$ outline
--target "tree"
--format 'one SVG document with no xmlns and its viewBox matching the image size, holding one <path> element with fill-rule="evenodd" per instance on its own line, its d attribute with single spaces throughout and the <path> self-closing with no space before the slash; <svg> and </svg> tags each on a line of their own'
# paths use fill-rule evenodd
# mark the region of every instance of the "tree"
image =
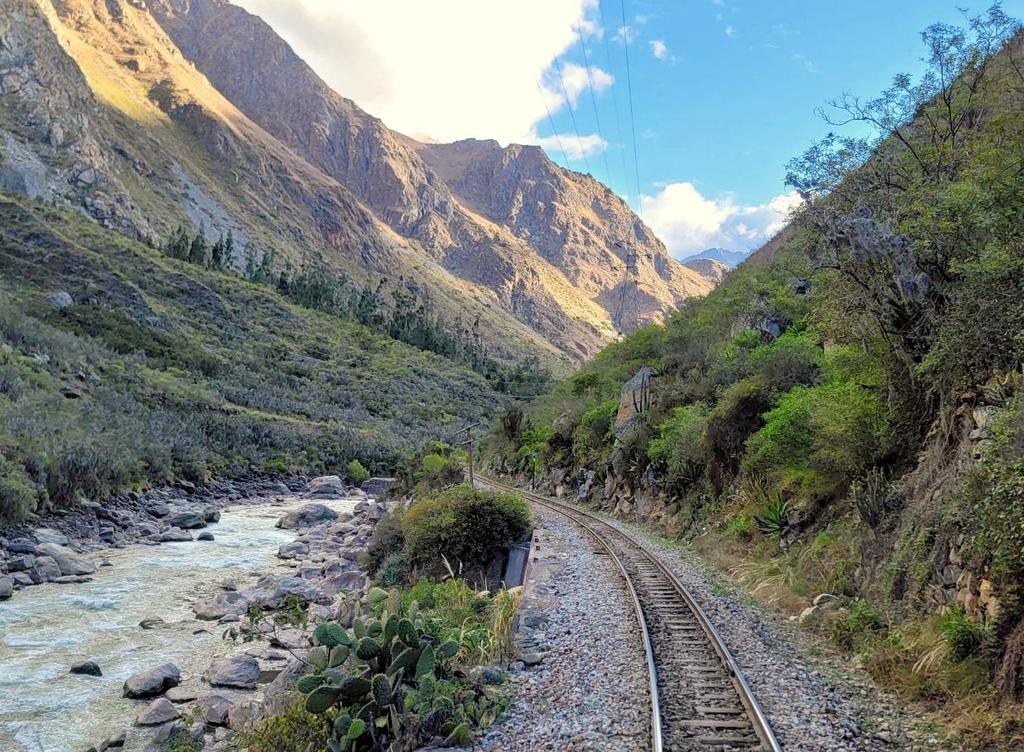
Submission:
<svg viewBox="0 0 1024 752">
<path fill-rule="evenodd" d="M 205 235 L 204 228 L 201 226 L 199 233 L 193 239 L 190 246 L 187 259 L 190 263 L 202 266 L 207 266 L 210 247 Z"/>
</svg>

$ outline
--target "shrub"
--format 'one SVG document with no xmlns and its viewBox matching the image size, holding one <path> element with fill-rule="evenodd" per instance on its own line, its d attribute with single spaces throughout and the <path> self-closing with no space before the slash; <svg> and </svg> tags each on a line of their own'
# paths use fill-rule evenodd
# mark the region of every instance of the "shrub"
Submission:
<svg viewBox="0 0 1024 752">
<path fill-rule="evenodd" d="M 453 567 L 484 568 L 497 557 L 505 555 L 516 543 L 526 538 L 532 529 L 532 522 L 526 503 L 518 496 L 488 492 L 463 484 L 417 502 L 403 515 L 402 530 L 405 537 L 405 549 L 413 565 L 428 573 L 444 574 L 443 556 Z"/>
<path fill-rule="evenodd" d="M 947 648 L 946 656 L 951 662 L 962 662 L 976 652 L 984 643 L 987 636 L 986 630 L 980 625 L 972 621 L 966 614 L 962 607 L 956 607 L 941 616 L 938 622 L 938 630 Z"/>
<path fill-rule="evenodd" d="M 699 480 L 703 467 L 703 435 L 709 409 L 705 403 L 699 402 L 687 406 L 675 408 L 670 417 L 657 427 L 658 436 L 650 441 L 647 448 L 647 455 L 651 463 L 664 474 L 665 483 L 672 488 L 684 489 Z"/>
<path fill-rule="evenodd" d="M 747 540 L 752 536 L 755 526 L 753 519 L 745 515 L 739 515 L 729 519 L 723 534 L 728 538 L 739 540 Z"/>
<path fill-rule="evenodd" d="M 356 486 L 359 486 L 371 477 L 369 472 L 357 459 L 353 459 L 346 467 L 346 473 L 351 483 Z"/>
<path fill-rule="evenodd" d="M 307 712 L 304 700 L 299 699 L 278 715 L 263 720 L 251 731 L 241 733 L 241 747 L 251 752 L 280 752 L 284 750 L 291 752 L 320 752 L 327 748 L 329 726 L 327 720 L 322 716 Z"/>
<path fill-rule="evenodd" d="M 387 555 L 376 569 L 373 580 L 382 587 L 388 588 L 403 585 L 408 581 L 409 573 L 409 564 L 407 556 L 401 551 L 396 551 Z"/>
<path fill-rule="evenodd" d="M 360 558 L 361 565 L 368 571 L 371 576 L 376 576 L 379 570 L 387 559 L 394 554 L 401 554 L 405 543 L 405 538 L 402 528 L 402 517 L 400 513 L 388 512 L 376 525 L 364 552 Z"/>
<path fill-rule="evenodd" d="M 586 464 L 594 451 L 600 448 L 608 441 L 619 405 L 619 400 L 614 398 L 602 402 L 584 413 L 581 417 L 573 433 L 573 449 L 576 460 L 580 464 Z"/>
<path fill-rule="evenodd" d="M 842 647 L 849 650 L 855 649 L 873 634 L 878 632 L 885 627 L 885 623 L 879 610 L 862 599 L 858 599 L 853 604 L 849 612 L 835 622 L 831 629 L 831 638 Z"/>
<path fill-rule="evenodd" d="M 798 386 L 786 393 L 764 417 L 765 425 L 748 441 L 743 466 L 745 471 L 764 475 L 781 485 L 806 496 L 828 495 L 871 465 L 887 445 L 887 413 L 876 391 L 853 381 L 838 380 L 809 387 Z"/>
<path fill-rule="evenodd" d="M 16 524 L 22 522 L 28 515 L 36 510 L 38 495 L 37 487 L 22 467 L 0 455 L 0 519 L 10 521 Z"/>
<path fill-rule="evenodd" d="M 433 452 L 425 454 L 413 474 L 413 479 L 417 488 L 428 493 L 442 489 L 462 481 L 464 477 L 462 462 L 464 456 L 463 452 L 447 448 L 448 455 Z"/>
</svg>

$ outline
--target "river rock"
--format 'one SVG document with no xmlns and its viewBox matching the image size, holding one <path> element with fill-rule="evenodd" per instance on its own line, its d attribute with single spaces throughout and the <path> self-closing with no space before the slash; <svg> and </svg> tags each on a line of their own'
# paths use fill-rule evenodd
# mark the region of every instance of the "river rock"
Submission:
<svg viewBox="0 0 1024 752">
<path fill-rule="evenodd" d="M 170 689 L 165 693 L 164 697 L 173 703 L 184 703 L 191 702 L 197 699 L 197 692 L 178 686 Z"/>
<path fill-rule="evenodd" d="M 232 704 L 228 712 L 228 727 L 236 731 L 250 728 L 261 716 L 261 703 L 258 701 L 246 701 Z"/>
<path fill-rule="evenodd" d="M 37 548 L 37 553 L 43 556 L 48 556 L 57 562 L 61 576 L 86 575 L 96 572 L 96 567 L 90 559 L 63 546 L 55 543 L 41 543 Z"/>
<path fill-rule="evenodd" d="M 35 580 L 31 577 L 29 573 L 23 572 L 16 572 L 11 574 L 16 587 L 25 588 L 37 584 Z"/>
<path fill-rule="evenodd" d="M 35 565 L 36 557 L 30 554 L 19 555 L 8 560 L 7 564 L 9 572 L 17 572 L 29 570 Z"/>
<path fill-rule="evenodd" d="M 316 477 L 308 482 L 304 495 L 306 498 L 323 499 L 342 499 L 347 497 L 347 489 L 345 484 L 339 476 L 335 475 Z"/>
<path fill-rule="evenodd" d="M 171 702 L 165 698 L 159 698 L 151 703 L 137 718 L 135 722 L 137 726 L 151 726 L 160 725 L 179 718 L 181 714 L 178 708 Z"/>
<path fill-rule="evenodd" d="M 281 517 L 275 526 L 284 529 L 303 529 L 325 522 L 336 520 L 338 516 L 335 511 L 322 504 L 307 504 L 297 510 L 288 513 Z"/>
<path fill-rule="evenodd" d="M 210 599 L 199 601 L 193 604 L 193 610 L 197 618 L 203 620 L 217 620 L 227 615 L 231 614 L 240 616 L 245 614 L 248 610 L 250 602 L 242 593 L 234 592 L 222 592 Z"/>
<path fill-rule="evenodd" d="M 307 603 L 318 599 L 321 594 L 317 587 L 303 580 L 293 577 L 280 578 L 273 576 L 267 576 L 260 579 L 254 588 L 247 589 L 243 594 L 249 599 L 265 607 L 275 609 L 282 608 L 287 597 L 292 596 L 301 602 Z"/>
<path fill-rule="evenodd" d="M 214 661 L 203 677 L 212 687 L 223 687 L 241 689 L 255 689 L 260 677 L 260 666 L 256 659 L 247 655 L 238 655 Z"/>
<path fill-rule="evenodd" d="M 197 536 L 196 540 L 203 542 L 213 542 L 215 539 L 214 534 L 207 531 L 204 531 Z"/>
<path fill-rule="evenodd" d="M 377 502 L 379 503 L 372 503 L 365 512 L 366 519 L 373 521 L 378 521 L 386 515 L 387 510 L 384 504 Z"/>
<path fill-rule="evenodd" d="M 300 629 L 280 629 L 270 636 L 269 642 L 272 647 L 278 647 L 291 650 L 297 650 L 311 647 L 308 633 Z"/>
<path fill-rule="evenodd" d="M 320 583 L 320 590 L 325 595 L 332 596 L 342 592 L 357 592 L 362 591 L 366 584 L 366 577 L 362 572 L 356 571 L 352 571 L 330 576 Z"/>
<path fill-rule="evenodd" d="M 67 546 L 70 540 L 64 535 L 55 530 L 48 528 L 39 528 L 33 532 L 37 540 L 42 544 L 48 543 L 55 544 L 59 546 Z"/>
<path fill-rule="evenodd" d="M 166 626 L 166 622 L 162 619 L 157 617 L 146 617 L 138 624 L 143 630 L 147 630 L 161 628 Z"/>
<path fill-rule="evenodd" d="M 309 547 L 306 543 L 299 541 L 294 541 L 280 546 L 277 555 L 278 558 L 285 559 L 295 559 L 307 555 L 310 551 Z"/>
<path fill-rule="evenodd" d="M 106 750 L 117 749 L 123 748 L 127 740 L 127 733 L 124 729 L 109 737 L 100 744 L 98 748 L 99 752 L 106 752 Z"/>
<path fill-rule="evenodd" d="M 143 508 L 151 515 L 158 518 L 162 518 L 167 517 L 170 513 L 170 508 L 164 501 L 153 499 L 143 501 Z"/>
<path fill-rule="evenodd" d="M 221 511 L 213 507 L 208 507 L 203 510 L 203 518 L 208 523 L 218 523 L 221 518 Z"/>
<path fill-rule="evenodd" d="M 96 662 L 90 660 L 86 660 L 73 664 L 70 668 L 69 674 L 84 675 L 98 677 L 102 676 L 102 672 L 99 666 Z"/>
<path fill-rule="evenodd" d="M 36 583 L 51 582 L 61 576 L 61 570 L 56 560 L 49 556 L 38 556 L 30 575 Z"/>
<path fill-rule="evenodd" d="M 8 576 L 0 577 L 0 600 L 5 600 L 9 599 L 13 596 L 14 588 L 14 581 L 13 577 Z"/>
<path fill-rule="evenodd" d="M 194 539 L 190 533 L 177 527 L 173 527 L 165 531 L 160 534 L 160 542 L 190 542 Z"/>
<path fill-rule="evenodd" d="M 195 511 L 179 511 L 173 513 L 164 520 L 169 526 L 180 528 L 184 530 L 198 529 L 205 527 L 207 523 L 203 514 Z"/>
<path fill-rule="evenodd" d="M 36 555 L 36 545 L 30 541 L 25 539 L 16 540 L 7 542 L 5 546 L 3 546 L 10 554 L 27 554 Z"/>
<path fill-rule="evenodd" d="M 134 699 L 156 697 L 172 687 L 178 686 L 180 682 L 180 670 L 173 664 L 167 663 L 158 667 L 141 672 L 132 676 L 124 683 L 123 696 Z"/>
<path fill-rule="evenodd" d="M 211 695 L 204 698 L 199 702 L 203 720 L 211 726 L 226 726 L 228 722 L 228 714 L 231 707 L 231 702 L 226 698 L 220 695 Z"/>
</svg>

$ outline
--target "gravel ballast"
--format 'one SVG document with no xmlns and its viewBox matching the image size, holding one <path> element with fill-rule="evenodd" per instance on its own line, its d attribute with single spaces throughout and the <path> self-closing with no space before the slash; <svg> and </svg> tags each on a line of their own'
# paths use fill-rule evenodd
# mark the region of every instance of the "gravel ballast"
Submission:
<svg viewBox="0 0 1024 752">
<path fill-rule="evenodd" d="M 523 630 L 535 642 L 522 649 L 544 657 L 535 667 L 514 669 L 509 678 L 515 700 L 493 729 L 478 740 L 473 749 L 491 752 L 531 752 L 539 750 L 591 750 L 603 752 L 642 752 L 650 748 L 650 699 L 646 663 L 635 615 L 620 575 L 608 557 L 595 555 L 596 545 L 577 526 L 560 515 L 534 507 L 535 520 L 544 529 L 538 538 L 558 560 L 558 570 L 541 587 L 542 592 L 553 592 L 558 602 L 543 611 L 544 621 L 535 630 Z"/>
<path fill-rule="evenodd" d="M 717 581 L 712 584 L 696 556 L 683 549 L 671 547 L 638 526 L 606 519 L 610 523 L 641 541 L 669 568 L 696 599 L 714 624 L 740 666 L 751 688 L 766 714 L 780 743 L 787 752 L 914 750 L 935 748 L 942 743 L 938 739 L 920 738 L 908 741 L 904 727 L 908 719 L 895 696 L 886 696 L 865 678 L 839 674 L 837 666 L 817 661 L 824 671 L 820 670 L 796 648 L 785 632 L 789 631 L 784 624 L 772 624 L 735 588 Z"/>
</svg>

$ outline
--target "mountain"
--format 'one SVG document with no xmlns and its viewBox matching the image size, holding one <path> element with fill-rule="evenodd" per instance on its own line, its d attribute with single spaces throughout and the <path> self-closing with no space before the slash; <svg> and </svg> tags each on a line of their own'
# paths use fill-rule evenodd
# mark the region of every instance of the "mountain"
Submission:
<svg viewBox="0 0 1024 752">
<path fill-rule="evenodd" d="M 217 234 L 231 231 L 235 240 L 234 267 L 243 267 L 246 247 L 259 256 L 272 254 L 279 269 L 318 258 L 357 286 L 372 286 L 385 276 L 391 293 L 405 287 L 447 321 L 475 328 L 495 357 L 510 360 L 533 354 L 554 365 L 590 356 L 616 335 L 610 322 L 627 251 L 638 252 L 643 319 L 656 322 L 689 296 L 707 294 L 713 283 L 670 258 L 662 245 L 620 199 L 590 177 L 557 167 L 538 148 L 480 142 L 428 146 L 398 134 L 328 87 L 264 21 L 222 0 L 0 0 L 0 8 L 12 21 L 0 36 L 0 145 L 0 191 L 42 198 L 83 211 L 108 227 L 161 244 L 181 225 Z"/>
<path fill-rule="evenodd" d="M 750 251 L 744 252 L 731 251 L 720 248 L 711 248 L 700 253 L 689 256 L 681 260 L 684 265 L 688 262 L 700 259 L 709 259 L 723 264 L 730 269 L 734 268 L 742 262 L 750 255 Z"/>
<path fill-rule="evenodd" d="M 701 257 L 703 258 L 693 258 L 684 262 L 683 265 L 699 274 L 709 280 L 716 285 L 723 280 L 730 269 L 730 267 L 719 261 Z"/>
</svg>

